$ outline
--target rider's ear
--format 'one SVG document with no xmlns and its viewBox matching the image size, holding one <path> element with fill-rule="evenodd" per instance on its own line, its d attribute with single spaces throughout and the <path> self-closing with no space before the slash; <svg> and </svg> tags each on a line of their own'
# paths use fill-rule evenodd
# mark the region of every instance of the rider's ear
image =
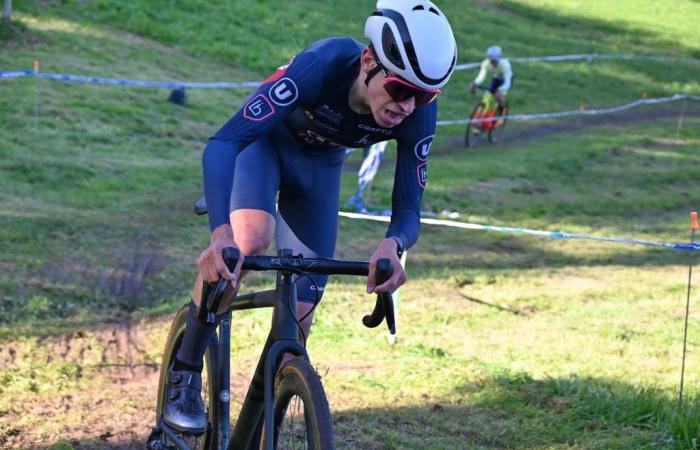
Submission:
<svg viewBox="0 0 700 450">
<path fill-rule="evenodd" d="M 367 73 L 374 68 L 377 64 L 375 60 L 374 56 L 372 52 L 369 48 L 363 48 L 360 59 L 361 67 L 362 72 Z"/>
</svg>

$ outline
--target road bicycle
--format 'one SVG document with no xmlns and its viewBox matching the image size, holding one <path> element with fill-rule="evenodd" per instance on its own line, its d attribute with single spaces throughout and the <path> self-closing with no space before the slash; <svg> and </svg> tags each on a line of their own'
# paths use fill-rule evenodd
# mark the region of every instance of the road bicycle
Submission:
<svg viewBox="0 0 700 450">
<path fill-rule="evenodd" d="M 146 445 L 151 450 L 172 450 L 211 449 L 220 450 L 263 449 L 268 450 L 294 448 L 325 450 L 335 448 L 330 409 L 320 378 L 310 363 L 309 356 L 304 346 L 298 342 L 303 318 L 297 319 L 297 294 L 294 282 L 296 277 L 311 273 L 331 275 L 341 274 L 367 276 L 369 272 L 369 262 L 344 261 L 327 258 L 305 258 L 301 255 L 292 255 L 291 250 L 280 249 L 277 256 L 245 256 L 242 270 L 277 271 L 276 288 L 229 298 L 227 280 L 222 279 L 214 286 L 204 285 L 202 299 L 198 312 L 199 317 L 212 322 L 221 302 L 230 302 L 230 306 L 223 316 L 216 334 L 209 344 L 205 355 L 202 391 L 207 413 L 208 425 L 206 431 L 198 436 L 182 433 L 168 426 L 162 419 L 162 411 L 167 398 L 166 385 L 169 370 L 181 344 L 187 319 L 188 305 L 183 306 L 177 313 L 172 323 L 163 354 L 157 398 L 156 423 Z M 232 430 L 230 421 L 230 338 L 232 311 L 273 307 L 271 328 L 239 415 Z M 362 319 L 364 325 L 373 329 L 385 320 L 391 333 L 396 334 L 393 301 L 390 293 L 378 294 L 373 312 Z M 388 258 L 377 261 L 377 286 L 391 277 L 392 267 Z M 239 258 L 238 249 L 228 248 L 222 254 L 227 265 L 232 271 Z"/>
<path fill-rule="evenodd" d="M 475 145 L 480 136 L 486 136 L 487 140 L 491 143 L 495 141 L 494 132 L 505 127 L 507 120 L 509 108 L 506 100 L 504 98 L 504 105 L 500 106 L 493 93 L 483 86 L 475 86 L 476 89 L 485 90 L 482 98 L 475 104 L 466 127 L 465 136 L 465 146 L 468 147 Z M 475 95 L 475 89 L 473 89 L 471 94 Z"/>
</svg>

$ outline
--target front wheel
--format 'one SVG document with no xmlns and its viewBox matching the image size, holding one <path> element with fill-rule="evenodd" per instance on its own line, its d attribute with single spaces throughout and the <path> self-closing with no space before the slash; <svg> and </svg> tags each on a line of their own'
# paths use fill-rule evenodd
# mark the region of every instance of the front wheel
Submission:
<svg viewBox="0 0 700 450">
<path fill-rule="evenodd" d="M 303 357 L 296 357 L 285 363 L 277 373 L 274 389 L 275 394 L 274 403 L 274 423 L 275 449 L 292 449 L 325 450 L 335 449 L 331 415 L 327 399 L 319 376 L 309 363 Z M 264 432 L 261 448 L 265 448 Z"/>
</svg>

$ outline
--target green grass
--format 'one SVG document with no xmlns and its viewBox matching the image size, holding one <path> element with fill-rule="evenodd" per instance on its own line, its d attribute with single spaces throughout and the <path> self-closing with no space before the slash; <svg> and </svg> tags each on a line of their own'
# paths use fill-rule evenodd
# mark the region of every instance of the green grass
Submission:
<svg viewBox="0 0 700 450">
<path fill-rule="evenodd" d="M 383 332 L 364 329 L 358 320 L 371 304 L 360 281 L 339 278 L 330 285 L 317 317 L 309 349 L 329 391 L 341 448 L 525 448 L 530 449 L 697 448 L 700 361 L 695 358 L 700 315 L 691 311 L 686 409 L 676 408 L 688 257 L 686 253 L 580 241 L 562 241 L 426 227 L 408 262 L 410 281 L 403 291 L 399 345 L 387 348 Z M 204 143 L 246 97 L 246 90 L 190 90 L 186 108 L 166 103 L 168 91 L 67 84 L 26 78 L 0 81 L 0 339 L 20 351 L 23 363 L 0 368 L 0 436 L 13 425 L 7 418 L 19 400 L 88 389 L 99 383 L 98 360 L 49 362 L 42 336 L 171 313 L 188 297 L 198 254 L 208 241 L 206 220 L 192 216 L 191 205 L 201 192 L 200 153 Z M 613 123 L 548 134 L 562 122 L 536 123 L 546 133 L 514 145 L 461 150 L 461 127 L 444 127 L 433 152 L 424 207 L 430 210 L 457 209 L 465 221 L 669 241 L 687 240 L 689 211 L 699 207 L 694 175 L 700 165 L 700 124 L 696 107 L 689 103 L 683 128 L 676 126 L 682 105 L 664 107 L 665 118 L 624 125 Z M 362 23 L 373 2 L 192 2 L 20 1 L 15 3 L 17 25 L 0 36 L 0 71 L 27 68 L 39 58 L 43 71 L 156 80 L 259 80 L 312 40 L 329 35 L 361 36 Z M 698 58 L 698 2 L 562 2 L 530 0 L 514 2 L 455 2 L 443 5 L 456 28 L 461 62 L 476 60 L 490 43 L 501 42 L 509 54 L 518 56 L 592 52 L 664 54 Z M 696 65 L 647 62 L 600 62 L 516 65 L 516 88 L 509 98 L 517 113 L 619 104 L 637 97 L 700 92 Z M 342 220 L 338 257 L 366 258 L 386 225 Z M 251 366 L 270 318 L 268 313 L 242 314 L 237 330 L 235 367 Z M 458 73 L 441 98 L 440 119 L 464 118 L 471 102 L 465 87 L 472 74 Z M 389 204 L 392 152 L 366 200 L 382 208 Z M 143 357 L 146 362 L 157 360 L 166 330 L 160 322 Z M 357 186 L 353 172 L 343 177 L 343 200 Z M 534 125 L 513 123 L 505 132 L 525 135 Z M 263 286 L 268 277 L 251 277 L 248 287 Z M 17 423 L 42 429 L 29 415 Z M 40 103 L 38 124 L 34 118 L 36 95 Z M 72 448 L 70 443 L 57 441 L 54 448 Z"/>
<path fill-rule="evenodd" d="M 289 2 L 281 0 L 222 2 L 192 1 L 179 5 L 164 0 L 152 1 L 114 2 L 100 1 L 82 2 L 78 8 L 71 2 L 56 1 L 44 2 L 27 1 L 20 4 L 19 10 L 79 23 L 107 23 L 181 48 L 189 53 L 204 56 L 223 63 L 254 70 L 258 76 L 233 79 L 242 80 L 261 79 L 289 60 L 299 50 L 315 40 L 334 35 L 348 35 L 365 42 L 362 32 L 365 18 L 375 3 L 369 0 L 345 3 L 318 1 Z M 576 7 L 556 8 L 536 2 L 471 2 L 461 1 L 441 4 L 453 24 L 459 48 L 459 62 L 469 62 L 481 59 L 486 47 L 497 42 L 502 44 L 509 55 L 522 56 L 586 52 L 660 54 L 685 57 L 697 57 L 697 29 L 692 18 L 700 16 L 696 2 L 685 0 L 665 8 L 644 0 L 640 8 L 619 4 L 612 8 L 604 1 L 593 2 L 590 8 Z M 696 64 L 622 61 L 596 61 L 592 63 L 522 64 L 515 67 L 517 80 L 511 96 L 517 112 L 533 112 L 609 105 L 612 97 L 617 103 L 636 99 L 643 95 L 654 96 L 680 92 L 700 92 Z M 470 98 L 466 87 L 476 72 L 458 72 L 446 88 L 441 104 L 440 119 L 464 118 Z M 113 58 L 111 64 L 93 73 L 114 75 L 118 59 Z M 232 79 L 231 72 L 216 78 L 213 71 L 205 79 Z M 149 74 L 138 69 L 130 76 L 137 77 Z M 649 24 L 659 22 L 667 26 L 650 29 Z M 648 9 L 663 9 L 649 18 Z M 634 20 L 628 19 L 634 10 Z M 581 9 L 590 10 L 579 15 Z"/>
</svg>

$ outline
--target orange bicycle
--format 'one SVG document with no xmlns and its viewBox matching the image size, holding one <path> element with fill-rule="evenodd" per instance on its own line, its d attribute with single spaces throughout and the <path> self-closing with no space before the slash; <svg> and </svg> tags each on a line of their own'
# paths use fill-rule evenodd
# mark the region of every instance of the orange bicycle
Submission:
<svg viewBox="0 0 700 450">
<path fill-rule="evenodd" d="M 466 127 L 465 136 L 465 146 L 468 147 L 475 145 L 477 141 L 481 136 L 485 136 L 491 144 L 494 140 L 494 132 L 505 127 L 509 110 L 507 102 L 504 99 L 504 105 L 500 106 L 493 93 L 489 91 L 487 87 L 479 86 L 474 87 L 485 91 L 483 96 L 475 105 Z M 475 88 L 471 93 L 475 95 Z"/>
</svg>

